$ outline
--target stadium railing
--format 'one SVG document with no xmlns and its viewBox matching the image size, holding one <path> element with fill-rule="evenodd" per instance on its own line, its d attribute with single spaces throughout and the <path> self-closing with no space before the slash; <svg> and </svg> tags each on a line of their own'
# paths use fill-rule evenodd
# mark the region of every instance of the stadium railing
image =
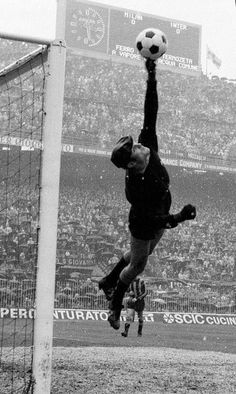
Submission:
<svg viewBox="0 0 236 394">
<path fill-rule="evenodd" d="M 166 282 L 165 290 L 160 291 L 152 286 L 147 286 L 148 294 L 145 299 L 145 308 L 147 311 L 164 312 L 181 312 L 194 313 L 236 313 L 236 283 L 215 282 L 211 284 L 207 284 L 203 282 L 198 283 L 198 289 L 193 292 L 192 287 L 192 282 L 186 282 L 184 287 L 180 289 L 173 288 L 173 279 Z M 108 304 L 102 291 L 99 291 L 97 283 L 93 282 L 89 280 L 84 283 L 74 280 L 69 280 L 65 282 L 57 282 L 55 292 L 55 301 L 54 308 L 73 309 L 108 310 Z M 0 307 L 5 308 L 34 308 L 34 300 L 35 288 L 32 281 L 27 279 L 20 281 L 14 280 L 0 279 L 0 295 L 1 300 Z"/>
</svg>

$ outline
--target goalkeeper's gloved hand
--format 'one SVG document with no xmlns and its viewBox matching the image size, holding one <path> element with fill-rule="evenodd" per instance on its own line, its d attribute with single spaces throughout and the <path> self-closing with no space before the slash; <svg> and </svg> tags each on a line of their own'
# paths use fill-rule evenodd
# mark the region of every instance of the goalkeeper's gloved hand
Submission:
<svg viewBox="0 0 236 394">
<path fill-rule="evenodd" d="M 182 222 L 186 220 L 193 220 L 196 216 L 196 209 L 193 205 L 189 204 L 187 205 L 185 205 L 181 211 L 178 214 L 174 215 L 173 215 L 175 219 L 178 223 Z"/>
<path fill-rule="evenodd" d="M 155 78 L 156 72 L 156 64 L 154 60 L 148 58 L 146 61 L 145 66 L 146 64 L 146 68 L 148 72 L 148 80 L 150 81 L 154 81 L 157 79 Z"/>
<path fill-rule="evenodd" d="M 149 58 L 147 59 L 146 60 L 146 68 L 148 72 L 148 73 L 152 73 L 155 72 L 156 65 L 155 60 L 153 60 Z"/>
</svg>

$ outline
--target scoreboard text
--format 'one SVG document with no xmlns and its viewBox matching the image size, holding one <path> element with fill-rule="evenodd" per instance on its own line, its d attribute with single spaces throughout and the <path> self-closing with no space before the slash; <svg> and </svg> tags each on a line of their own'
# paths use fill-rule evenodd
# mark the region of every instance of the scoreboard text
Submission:
<svg viewBox="0 0 236 394">
<path fill-rule="evenodd" d="M 175 71 L 194 74 L 199 73 L 201 69 L 200 62 L 201 30 L 201 26 L 185 22 L 159 17 L 149 15 L 142 13 L 124 9 L 117 8 L 81 0 L 67 0 L 66 27 L 66 42 L 68 47 L 73 49 L 77 52 L 88 56 L 92 56 L 110 58 L 117 61 L 123 61 L 132 63 L 141 61 L 141 57 L 136 48 L 135 41 L 138 34 L 144 29 L 150 27 L 154 27 L 160 29 L 166 34 L 168 41 L 168 51 L 157 61 L 162 67 Z"/>
</svg>

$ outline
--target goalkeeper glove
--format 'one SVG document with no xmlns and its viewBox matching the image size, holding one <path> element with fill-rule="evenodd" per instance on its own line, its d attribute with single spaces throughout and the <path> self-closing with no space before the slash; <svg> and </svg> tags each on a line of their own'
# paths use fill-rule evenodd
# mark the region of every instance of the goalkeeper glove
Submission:
<svg viewBox="0 0 236 394">
<path fill-rule="evenodd" d="M 151 81 L 155 81 L 156 65 L 155 61 L 151 59 L 148 58 L 146 61 L 145 65 L 148 72 L 148 80 Z"/>
<path fill-rule="evenodd" d="M 189 204 L 187 205 L 185 205 L 182 210 L 178 213 L 174 215 L 173 214 L 174 220 L 178 223 L 182 222 L 186 220 L 193 220 L 196 216 L 196 209 L 193 205 Z"/>
</svg>

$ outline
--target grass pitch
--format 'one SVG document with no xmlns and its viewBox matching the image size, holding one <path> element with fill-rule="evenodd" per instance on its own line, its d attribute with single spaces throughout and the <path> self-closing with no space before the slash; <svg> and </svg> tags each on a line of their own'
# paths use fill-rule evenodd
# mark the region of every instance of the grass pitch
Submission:
<svg viewBox="0 0 236 394">
<path fill-rule="evenodd" d="M 213 325 L 181 324 L 175 324 L 153 323 L 149 322 L 143 324 L 143 336 L 138 339 L 137 334 L 138 323 L 136 321 L 131 325 L 128 338 L 121 337 L 121 333 L 125 324 L 121 321 L 121 328 L 117 331 L 111 328 L 107 321 L 54 321 L 54 346 L 76 347 L 81 346 L 96 346 L 115 347 L 119 346 L 132 347 L 148 347 L 157 348 L 161 347 L 201 351 L 212 351 L 236 354 L 236 326 Z"/>
<path fill-rule="evenodd" d="M 71 321 L 61 320 L 54 323 L 53 357 L 51 394 L 123 394 L 186 393 L 227 394 L 236 393 L 236 343 L 235 338 L 236 330 L 235 326 L 184 324 L 165 324 L 161 322 L 145 323 L 142 338 L 137 337 L 137 322 L 133 323 L 130 329 L 128 338 L 122 338 L 123 321 L 119 331 L 113 330 L 106 321 Z M 12 375 L 13 368 L 11 352 L 11 343 L 5 343 L 2 349 L 2 361 L 0 377 L 0 393 L 5 394 L 21 392 L 24 383 L 23 362 L 30 363 L 30 354 L 25 358 L 25 349 L 20 346 L 22 333 L 18 324 L 14 355 L 14 380 Z"/>
</svg>

